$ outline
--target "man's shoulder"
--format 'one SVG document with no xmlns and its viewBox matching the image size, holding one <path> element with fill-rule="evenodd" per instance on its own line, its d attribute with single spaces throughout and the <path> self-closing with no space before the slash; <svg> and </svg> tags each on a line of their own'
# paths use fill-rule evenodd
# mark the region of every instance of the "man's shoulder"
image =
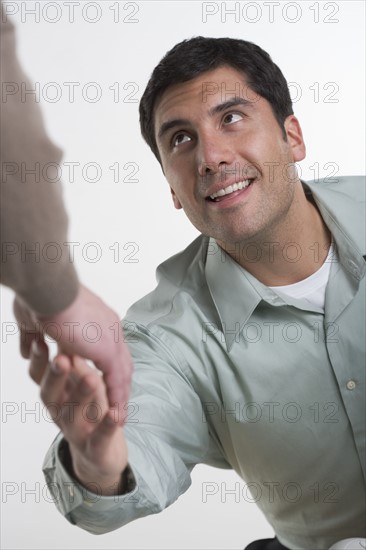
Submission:
<svg viewBox="0 0 366 550">
<path fill-rule="evenodd" d="M 133 304 L 126 313 L 126 319 L 147 326 L 152 323 L 156 323 L 163 318 L 167 321 L 170 316 L 178 316 L 177 309 L 190 301 L 195 299 L 205 284 L 205 261 L 209 239 L 201 234 L 182 251 L 170 257 L 158 266 L 156 272 L 157 285 L 154 290 Z M 185 314 L 183 309 L 179 315 Z"/>
<path fill-rule="evenodd" d="M 366 198 L 366 176 L 341 176 L 339 177 L 328 177 L 316 180 L 306 181 L 306 183 L 315 196 L 323 197 L 328 200 L 337 202 L 345 199 L 346 198 L 348 202 L 364 203 Z"/>
<path fill-rule="evenodd" d="M 333 182 L 327 178 L 312 182 L 306 182 L 316 202 L 324 220 L 332 232 L 336 232 L 340 231 L 347 236 L 349 242 L 358 248 L 361 254 L 365 254 L 365 249 L 366 245 L 365 240 L 365 177 L 361 176 L 346 176 L 335 178 Z"/>
</svg>

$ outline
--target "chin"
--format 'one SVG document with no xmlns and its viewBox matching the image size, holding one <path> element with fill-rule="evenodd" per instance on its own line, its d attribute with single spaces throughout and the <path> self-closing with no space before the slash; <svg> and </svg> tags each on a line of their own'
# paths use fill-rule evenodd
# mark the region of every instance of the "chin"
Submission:
<svg viewBox="0 0 366 550">
<path fill-rule="evenodd" d="M 258 231 L 246 229 L 246 230 L 240 229 L 242 230 L 238 230 L 226 231 L 221 233 L 220 236 L 214 237 L 217 240 L 232 246 L 241 244 L 245 245 L 250 243 L 252 239 L 254 241 Z"/>
</svg>

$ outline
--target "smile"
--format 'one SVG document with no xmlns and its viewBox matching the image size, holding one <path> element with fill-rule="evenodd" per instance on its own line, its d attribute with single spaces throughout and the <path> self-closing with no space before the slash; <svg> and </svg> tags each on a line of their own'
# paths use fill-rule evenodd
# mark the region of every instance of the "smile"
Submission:
<svg viewBox="0 0 366 550">
<path fill-rule="evenodd" d="M 254 180 L 255 179 L 248 179 L 233 184 L 223 189 L 221 189 L 217 192 L 211 195 L 210 196 L 209 198 L 215 202 L 220 201 L 221 197 L 228 195 L 237 191 L 239 191 L 248 187 Z"/>
</svg>

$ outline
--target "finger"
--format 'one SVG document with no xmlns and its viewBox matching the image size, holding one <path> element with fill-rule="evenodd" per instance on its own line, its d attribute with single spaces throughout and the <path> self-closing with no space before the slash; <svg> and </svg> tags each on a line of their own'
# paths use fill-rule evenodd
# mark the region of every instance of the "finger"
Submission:
<svg viewBox="0 0 366 550">
<path fill-rule="evenodd" d="M 77 386 L 80 382 L 81 378 L 92 372 L 92 371 L 86 359 L 76 355 L 74 355 L 70 358 L 71 360 L 71 368 L 68 379 L 67 384 L 67 388 L 70 393 L 74 391 Z"/>
<path fill-rule="evenodd" d="M 50 363 L 49 363 L 43 377 L 41 384 L 41 397 L 43 401 L 48 408 L 51 415 L 55 422 L 57 422 L 61 415 L 61 408 L 63 407 L 67 392 L 65 391 L 66 383 L 71 367 L 71 361 L 67 356 L 59 355 Z"/>
<path fill-rule="evenodd" d="M 66 393 L 70 396 L 80 382 L 81 378 L 86 375 L 92 372 L 97 372 L 99 376 L 101 375 L 100 371 L 97 371 L 96 367 L 87 360 L 77 355 L 70 356 L 71 363 L 71 368 L 66 384 Z"/>
<path fill-rule="evenodd" d="M 69 402 L 72 407 L 64 408 L 62 415 L 63 424 L 68 434 L 68 439 L 76 445 L 82 444 L 85 440 L 95 429 L 105 415 L 108 409 L 108 404 L 103 380 L 97 372 L 89 368 L 88 373 L 80 378 L 79 382 L 69 396 Z"/>
<path fill-rule="evenodd" d="M 49 359 L 48 346 L 44 342 L 40 341 L 33 340 L 31 348 L 29 373 L 31 378 L 38 384 L 40 384 L 47 368 Z"/>
<path fill-rule="evenodd" d="M 33 342 L 45 342 L 42 333 L 34 329 L 27 328 L 24 324 L 20 324 L 20 351 L 23 358 L 29 359 L 32 351 L 32 346 Z"/>
<path fill-rule="evenodd" d="M 91 435 L 90 440 L 90 446 L 97 452 L 98 449 L 105 449 L 110 441 L 115 431 L 120 429 L 118 418 L 113 410 L 108 410 Z"/>
<path fill-rule="evenodd" d="M 84 358 L 81 357 L 77 355 L 72 356 L 73 373 L 77 374 L 80 378 L 81 377 L 92 372 L 97 372 L 93 364 Z"/>
<path fill-rule="evenodd" d="M 127 350 L 123 349 L 122 348 L 120 357 L 115 360 L 108 363 L 105 361 L 100 361 L 95 365 L 102 371 L 106 386 L 109 405 L 111 409 L 118 410 L 119 425 L 123 424 L 125 406 L 129 397 L 132 373 L 133 367 L 132 360 Z"/>
<path fill-rule="evenodd" d="M 26 359 L 30 358 L 31 345 L 33 342 L 27 339 L 27 332 L 23 329 L 21 327 L 20 334 L 20 350 L 22 357 Z"/>
<path fill-rule="evenodd" d="M 31 346 L 32 342 L 36 336 L 37 331 L 34 322 L 31 317 L 30 313 L 27 307 L 21 304 L 18 298 L 16 297 L 13 302 L 13 311 L 19 327 L 20 331 L 20 349 L 22 357 L 29 359 L 31 351 Z"/>
</svg>

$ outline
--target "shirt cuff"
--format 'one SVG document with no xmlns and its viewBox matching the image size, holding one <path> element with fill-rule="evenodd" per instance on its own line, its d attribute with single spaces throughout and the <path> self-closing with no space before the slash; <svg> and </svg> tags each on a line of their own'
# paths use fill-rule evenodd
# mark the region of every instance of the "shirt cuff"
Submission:
<svg viewBox="0 0 366 550">
<path fill-rule="evenodd" d="M 136 496 L 137 486 L 134 474 L 129 464 L 124 472 L 126 476 L 126 488 L 123 495 L 105 496 L 98 494 L 97 484 L 95 493 L 85 488 L 70 474 L 71 469 L 71 458 L 68 445 L 61 432 L 57 437 L 46 455 L 43 467 L 43 472 L 50 492 L 59 511 L 70 523 L 75 524 L 95 534 L 102 534 L 118 528 L 125 523 L 126 514 L 123 509 L 127 506 L 134 508 L 138 502 Z"/>
</svg>

